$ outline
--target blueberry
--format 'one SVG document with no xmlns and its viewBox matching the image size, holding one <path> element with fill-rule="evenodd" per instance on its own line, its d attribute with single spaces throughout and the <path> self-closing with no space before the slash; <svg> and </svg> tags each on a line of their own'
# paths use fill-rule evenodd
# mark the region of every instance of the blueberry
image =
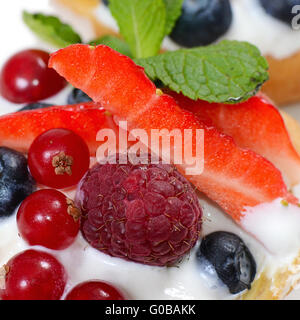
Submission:
<svg viewBox="0 0 300 320">
<path fill-rule="evenodd" d="M 80 89 L 74 88 L 68 96 L 67 101 L 68 104 L 74 104 L 88 102 L 92 101 L 92 99 L 85 93 L 81 90 Z"/>
<path fill-rule="evenodd" d="M 107 7 L 109 4 L 109 0 L 102 0 L 103 4 L 105 4 Z"/>
<path fill-rule="evenodd" d="M 35 187 L 35 183 L 28 170 L 27 163 L 27 159 L 20 153 L 14 150 L 4 147 L 0 147 L 0 217 L 8 216 L 12 214 L 18 205 L 29 195 L 34 191 Z"/>
<path fill-rule="evenodd" d="M 300 5 L 300 0 L 271 0 L 273 1 L 267 0 L 260 0 L 260 2 L 263 7 L 267 13 L 278 19 L 291 25 L 294 15 L 292 12 L 292 8 L 296 5 Z"/>
<path fill-rule="evenodd" d="M 53 106 L 54 104 L 45 103 L 39 102 L 36 102 L 28 104 L 19 110 L 17 111 L 23 111 L 32 110 L 41 109 Z"/>
<path fill-rule="evenodd" d="M 210 234 L 203 238 L 199 249 L 197 253 L 198 260 L 204 259 L 208 260 L 214 267 L 219 278 L 229 289 L 230 293 L 235 294 L 240 292 L 246 289 L 250 289 L 256 273 L 256 263 L 251 253 L 243 241 L 235 234 L 227 232 L 219 231 Z"/>
<path fill-rule="evenodd" d="M 178 20 L 170 36 L 173 41 L 184 47 L 192 47 L 206 45 L 212 43 L 225 33 L 229 28 L 232 21 L 232 12 L 229 0 L 185 0 L 182 9 L 182 14 Z"/>
</svg>

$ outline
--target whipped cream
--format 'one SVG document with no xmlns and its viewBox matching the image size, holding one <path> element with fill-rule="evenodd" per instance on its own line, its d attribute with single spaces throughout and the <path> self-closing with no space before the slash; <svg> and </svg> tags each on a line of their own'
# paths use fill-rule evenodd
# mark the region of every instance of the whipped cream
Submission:
<svg viewBox="0 0 300 320">
<path fill-rule="evenodd" d="M 300 50 L 300 34 L 299 30 L 293 30 L 291 24 L 289 25 L 267 14 L 259 2 L 259 0 L 231 0 L 233 12 L 233 23 L 224 38 L 231 40 L 236 40 L 247 41 L 256 45 L 264 55 L 270 55 L 279 59 L 286 58 Z"/>
<path fill-rule="evenodd" d="M 257 239 L 259 239 L 270 252 L 281 257 L 293 254 L 300 249 L 300 208 L 297 206 L 289 204 L 285 204 L 281 199 L 277 199 L 270 203 L 261 204 L 255 207 L 250 207 L 246 208 L 245 214 L 241 222 L 241 226 Z"/>
<path fill-rule="evenodd" d="M 289 25 L 277 19 L 266 13 L 262 6 L 260 5 L 259 0 L 231 0 L 233 15 L 233 20 L 228 32 L 218 41 L 225 39 L 234 40 L 247 41 L 257 46 L 264 55 L 270 55 L 278 59 L 286 58 L 294 54 L 300 50 L 300 30 L 293 30 L 291 25 Z M 111 28 L 115 31 L 118 31 L 118 27 L 108 8 L 104 5 L 100 3 L 95 12 L 96 16 L 101 23 Z M 167 50 L 175 50 L 181 48 L 176 44 L 170 38 L 166 38 L 163 45 Z"/>
</svg>

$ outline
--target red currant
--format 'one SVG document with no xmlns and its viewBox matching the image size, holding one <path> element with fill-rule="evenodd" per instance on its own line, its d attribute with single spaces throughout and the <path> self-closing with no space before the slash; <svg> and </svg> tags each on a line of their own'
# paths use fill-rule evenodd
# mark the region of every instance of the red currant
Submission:
<svg viewBox="0 0 300 320">
<path fill-rule="evenodd" d="M 77 184 L 89 168 L 90 159 L 88 146 L 80 136 L 70 130 L 64 129 L 50 129 L 39 136 L 35 139 L 30 148 L 28 154 L 28 165 L 31 173 L 37 182 L 50 187 L 59 189 L 69 187 Z"/>
<path fill-rule="evenodd" d="M 6 273 L 5 275 L 4 288 L 1 293 L 1 298 L 4 300 L 59 300 L 63 294 L 66 283 L 66 273 L 64 268 L 58 260 L 51 255 L 45 252 L 30 249 L 22 252 L 13 257 L 9 261 L 4 267 Z"/>
<path fill-rule="evenodd" d="M 67 83 L 55 70 L 48 68 L 49 54 L 45 51 L 33 49 L 24 50 L 12 56 L 4 65 L 0 75 L 0 92 L 3 97 L 12 102 L 19 103 L 33 102 L 47 98 L 55 94 L 65 87 Z"/>
<path fill-rule="evenodd" d="M 94 280 L 95 281 L 89 281 L 83 282 L 74 287 L 68 294 L 64 300 L 125 300 L 124 296 L 120 292 L 120 291 L 108 283 Z"/>
<path fill-rule="evenodd" d="M 73 201 L 69 199 L 59 191 L 51 189 L 43 189 L 35 192 L 24 200 L 18 210 L 17 217 L 17 224 L 21 237 L 31 245 L 40 245 L 50 249 L 59 250 L 67 248 L 75 239 L 79 231 L 79 222 L 80 210 L 76 208 Z"/>
</svg>

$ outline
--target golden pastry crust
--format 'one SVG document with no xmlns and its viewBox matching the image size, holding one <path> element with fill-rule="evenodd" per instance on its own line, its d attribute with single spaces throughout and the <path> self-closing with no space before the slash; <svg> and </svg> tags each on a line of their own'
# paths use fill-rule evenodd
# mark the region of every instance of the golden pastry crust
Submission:
<svg viewBox="0 0 300 320">
<path fill-rule="evenodd" d="M 300 154 L 300 125 L 298 121 L 296 120 L 291 116 L 282 110 L 280 111 L 283 118 L 286 126 L 290 135 L 291 140 L 297 152 Z"/>
<path fill-rule="evenodd" d="M 276 104 L 280 106 L 285 105 L 291 103 L 299 102 L 300 100 L 300 52 L 297 53 L 287 58 L 283 59 L 276 59 L 272 57 L 268 56 L 266 57 L 268 61 L 269 65 L 269 71 L 270 79 L 263 86 L 262 91 L 270 97 Z"/>
<path fill-rule="evenodd" d="M 243 300 L 280 300 L 285 298 L 294 288 L 300 281 L 300 254 L 295 258 L 291 265 L 278 270 L 272 277 L 268 276 L 268 270 L 264 270 L 252 284 L 251 289 L 244 293 L 241 298 Z"/>
</svg>

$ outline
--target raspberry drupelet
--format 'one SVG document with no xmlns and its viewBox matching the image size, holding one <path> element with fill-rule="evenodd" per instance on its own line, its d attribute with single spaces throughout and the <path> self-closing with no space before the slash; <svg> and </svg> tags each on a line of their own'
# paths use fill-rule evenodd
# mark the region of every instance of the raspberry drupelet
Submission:
<svg viewBox="0 0 300 320">
<path fill-rule="evenodd" d="M 174 166 L 166 164 L 119 164 L 117 159 L 117 164 L 96 164 L 85 176 L 79 185 L 76 197 L 77 205 L 81 207 L 83 211 L 81 227 L 83 234 L 91 246 L 109 255 L 149 265 L 162 266 L 171 266 L 180 260 L 195 244 L 199 236 L 201 225 L 202 211 L 196 194 L 190 183 L 178 172 Z"/>
</svg>

